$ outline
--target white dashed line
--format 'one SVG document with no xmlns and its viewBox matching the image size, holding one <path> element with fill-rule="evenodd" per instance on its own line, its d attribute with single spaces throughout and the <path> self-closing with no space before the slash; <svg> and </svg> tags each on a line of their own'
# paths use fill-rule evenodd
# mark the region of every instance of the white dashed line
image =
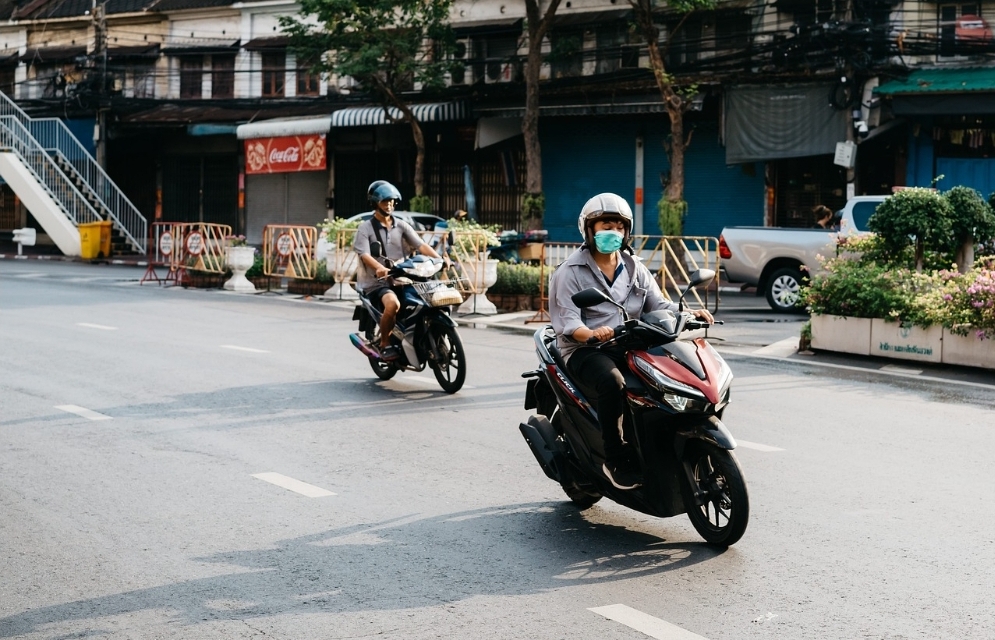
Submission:
<svg viewBox="0 0 995 640">
<path fill-rule="evenodd" d="M 923 373 L 923 370 L 895 365 L 885 365 L 879 368 L 881 369 L 879 370 L 912 375 L 918 375 Z"/>
<path fill-rule="evenodd" d="M 71 413 L 90 420 L 109 420 L 113 417 L 103 414 L 75 405 L 58 405 L 54 408 L 70 413 Z"/>
<path fill-rule="evenodd" d="M 616 604 L 607 606 L 587 609 L 597 614 L 626 626 L 658 640 L 707 640 L 702 636 L 695 634 L 670 623 L 622 604 Z"/>
<path fill-rule="evenodd" d="M 223 348 L 254 353 L 269 353 L 269 351 L 251 348 L 238 346 L 234 345 L 221 345 L 221 348 Z"/>
<path fill-rule="evenodd" d="M 273 472 L 267 472 L 265 473 L 253 474 L 253 477 L 311 498 L 331 496 L 337 495 L 336 494 L 316 486 Z"/>
<path fill-rule="evenodd" d="M 417 376 L 407 376 L 400 378 L 394 378 L 393 381 L 401 384 L 410 382 L 420 386 L 434 387 L 438 387 L 439 385 L 438 381 L 434 378 L 429 378 Z M 464 384 L 462 388 L 464 390 L 474 389 L 474 386 Z"/>
<path fill-rule="evenodd" d="M 104 325 L 88 323 L 77 323 L 77 326 L 96 329 L 105 330 L 117 330 L 117 327 L 108 326 Z"/>
<path fill-rule="evenodd" d="M 764 452 L 775 452 L 784 451 L 784 449 L 762 444 L 741 440 L 737 438 L 736 442 L 739 447 L 756 450 Z"/>
</svg>

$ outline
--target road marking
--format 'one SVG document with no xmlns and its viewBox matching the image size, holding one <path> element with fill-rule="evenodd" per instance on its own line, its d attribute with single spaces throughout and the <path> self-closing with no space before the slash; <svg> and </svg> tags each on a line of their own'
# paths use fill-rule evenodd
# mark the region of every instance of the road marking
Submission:
<svg viewBox="0 0 995 640">
<path fill-rule="evenodd" d="M 253 477 L 312 498 L 333 496 L 337 494 L 321 488 L 274 472 L 267 472 L 265 473 L 253 474 Z"/>
<path fill-rule="evenodd" d="M 251 348 L 238 346 L 234 345 L 221 345 L 221 349 L 222 348 L 255 353 L 269 353 L 269 351 Z"/>
<path fill-rule="evenodd" d="M 88 323 L 77 323 L 77 327 L 78 326 L 97 329 L 104 330 L 117 330 L 117 327 L 108 326 L 104 325 Z"/>
<path fill-rule="evenodd" d="M 622 604 L 616 604 L 607 606 L 587 609 L 590 611 L 631 628 L 657 640 L 707 640 L 702 636 L 695 634 L 670 623 Z"/>
<path fill-rule="evenodd" d="M 43 277 L 47 274 L 43 273 L 27 273 L 23 274 L 20 274 L 13 276 L 19 278 L 38 278 Z"/>
<path fill-rule="evenodd" d="M 782 340 L 763 347 L 752 352 L 758 355 L 765 355 L 785 357 L 795 354 L 798 350 L 798 345 L 799 339 L 794 337 Z"/>
<path fill-rule="evenodd" d="M 784 451 L 784 449 L 762 444 L 741 440 L 737 438 L 736 440 L 737 446 L 749 449 L 752 449 L 765 452 L 773 452 Z"/>
<path fill-rule="evenodd" d="M 880 370 L 913 375 L 918 375 L 923 373 L 923 370 L 900 366 L 898 365 L 885 365 L 879 368 L 882 369 Z"/>
<path fill-rule="evenodd" d="M 70 413 L 71 413 L 90 420 L 108 420 L 113 417 L 103 414 L 75 405 L 58 405 L 54 408 Z"/>
</svg>

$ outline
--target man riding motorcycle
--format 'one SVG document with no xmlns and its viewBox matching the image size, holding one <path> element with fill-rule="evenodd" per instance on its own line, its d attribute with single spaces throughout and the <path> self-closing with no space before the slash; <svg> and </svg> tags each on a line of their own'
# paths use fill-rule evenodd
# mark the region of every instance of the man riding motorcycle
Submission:
<svg viewBox="0 0 995 640">
<path fill-rule="evenodd" d="M 396 360 L 401 356 L 396 347 L 390 345 L 390 338 L 400 306 L 398 295 L 384 281 L 390 271 L 387 264 L 400 261 L 415 251 L 434 258 L 440 258 L 437 252 L 426 243 L 407 222 L 394 218 L 392 214 L 397 203 L 402 199 L 399 190 L 388 181 L 378 180 L 369 185 L 367 197 L 374 208 L 372 217 L 361 223 L 357 230 L 354 242 L 354 249 L 359 255 L 361 263 L 357 278 L 357 286 L 372 300 L 379 300 L 383 310 L 380 325 L 380 354 L 382 359 L 388 361 Z M 382 258 L 378 259 L 369 252 L 372 241 L 378 241 L 382 247 Z"/>
<path fill-rule="evenodd" d="M 590 287 L 598 288 L 625 308 L 630 317 L 637 318 L 648 312 L 658 310 L 678 310 L 678 306 L 664 297 L 656 281 L 645 265 L 635 259 L 627 242 L 632 228 L 633 215 L 627 201 L 613 193 L 602 193 L 590 199 L 583 207 L 578 219 L 578 227 L 584 243 L 553 272 L 550 280 L 549 311 L 559 350 L 569 369 L 589 399 L 595 399 L 606 459 L 602 469 L 605 476 L 617 489 L 627 490 L 641 486 L 641 472 L 637 458 L 627 446 L 624 430 L 625 386 L 622 370 L 624 353 L 616 353 L 585 345 L 604 342 L 614 337 L 614 327 L 623 324 L 622 311 L 608 302 L 581 310 L 571 299 L 572 295 Z M 695 317 L 711 323 L 714 319 L 706 309 L 693 311 Z"/>
</svg>

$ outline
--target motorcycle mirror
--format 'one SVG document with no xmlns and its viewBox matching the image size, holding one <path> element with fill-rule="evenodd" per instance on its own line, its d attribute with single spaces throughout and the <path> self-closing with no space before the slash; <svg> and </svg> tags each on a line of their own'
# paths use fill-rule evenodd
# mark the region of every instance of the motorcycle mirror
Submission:
<svg viewBox="0 0 995 640">
<path fill-rule="evenodd" d="M 689 274 L 689 281 L 687 286 L 681 295 L 679 301 L 679 311 L 683 311 L 684 307 L 684 298 L 693 288 L 702 284 L 709 283 L 713 280 L 716 274 L 714 270 L 708 269 L 699 269 Z"/>
<path fill-rule="evenodd" d="M 607 301 L 612 301 L 601 291 L 595 288 L 589 288 L 574 294 L 571 298 L 572 302 L 580 308 L 592 307 Z"/>
<path fill-rule="evenodd" d="M 381 243 L 375 240 L 370 243 L 370 252 L 371 256 L 375 258 L 379 258 L 383 256 L 383 249 Z"/>
</svg>

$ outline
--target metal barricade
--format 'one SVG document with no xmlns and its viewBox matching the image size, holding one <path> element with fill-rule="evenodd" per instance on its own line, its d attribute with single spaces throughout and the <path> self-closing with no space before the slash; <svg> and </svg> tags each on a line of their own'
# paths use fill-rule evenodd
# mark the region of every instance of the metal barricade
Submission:
<svg viewBox="0 0 995 640">
<path fill-rule="evenodd" d="M 547 285 L 549 274 L 582 245 L 578 243 L 547 243 L 542 244 L 540 252 L 540 309 L 525 323 L 550 322 L 550 317 L 548 311 L 548 294 Z"/>
<path fill-rule="evenodd" d="M 317 236 L 317 230 L 314 226 L 298 225 L 266 225 L 263 230 L 263 270 L 265 275 L 273 277 L 281 277 L 300 279 L 314 279 L 317 273 L 316 262 L 313 257 Z"/>
<path fill-rule="evenodd" d="M 146 270 L 138 284 L 142 285 L 147 281 L 153 281 L 161 285 L 170 283 L 177 284 L 177 271 L 171 268 L 171 259 L 175 244 L 176 234 L 175 226 L 179 223 L 165 222 L 158 222 L 151 225 L 152 250 L 147 253 L 148 262 Z M 167 267 L 167 274 L 161 278 L 156 271 L 156 267 Z"/>
<path fill-rule="evenodd" d="M 635 253 L 658 279 L 658 283 L 664 295 L 671 301 L 679 298 L 689 279 L 689 274 L 698 269 L 704 268 L 716 270 L 716 278 L 704 289 L 692 289 L 685 301 L 691 304 L 693 300 L 699 307 L 707 309 L 711 303 L 713 312 L 718 311 L 719 299 L 719 273 L 721 266 L 721 259 L 718 252 L 718 239 L 713 237 L 700 236 L 631 236 L 630 243 Z"/>
<path fill-rule="evenodd" d="M 228 270 L 225 250 L 227 239 L 232 233 L 231 226 L 213 223 L 173 223 L 170 231 L 172 238 L 169 264 L 171 271 L 177 272 L 176 282 L 181 285 L 187 277 L 189 270 L 213 274 L 222 275 Z"/>
</svg>

